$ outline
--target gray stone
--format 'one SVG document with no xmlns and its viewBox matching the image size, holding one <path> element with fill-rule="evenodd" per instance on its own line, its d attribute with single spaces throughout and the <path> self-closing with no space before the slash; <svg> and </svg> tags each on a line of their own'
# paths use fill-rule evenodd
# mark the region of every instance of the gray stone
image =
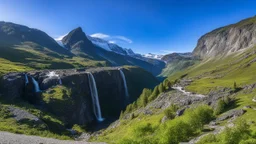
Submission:
<svg viewBox="0 0 256 144">
<path fill-rule="evenodd" d="M 238 109 L 240 110 L 231 110 L 227 112 L 215 120 L 219 121 L 223 121 L 230 118 L 235 117 L 237 117 L 243 115 L 246 111 L 242 109 Z"/>
</svg>

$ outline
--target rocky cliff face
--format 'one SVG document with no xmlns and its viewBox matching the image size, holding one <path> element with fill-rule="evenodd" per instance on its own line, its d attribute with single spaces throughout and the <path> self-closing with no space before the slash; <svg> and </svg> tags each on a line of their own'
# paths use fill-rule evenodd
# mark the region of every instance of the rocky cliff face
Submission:
<svg viewBox="0 0 256 144">
<path fill-rule="evenodd" d="M 40 107 L 42 109 L 64 119 L 67 124 L 79 124 L 84 125 L 96 121 L 95 115 L 93 109 L 93 103 L 91 94 L 91 90 L 89 85 L 88 72 L 93 74 L 97 87 L 100 106 L 103 118 L 114 118 L 119 116 L 120 112 L 124 109 L 126 105 L 133 101 L 135 97 L 138 97 L 143 88 L 149 85 L 155 86 L 158 83 L 152 82 L 141 84 L 143 87 L 139 89 L 133 87 L 129 80 L 128 82 L 129 92 L 138 96 L 125 97 L 125 93 L 124 82 L 118 68 L 116 67 L 108 68 L 97 68 L 74 70 L 76 69 L 64 70 L 50 70 L 35 71 L 24 73 L 10 73 L 4 76 L 1 81 L 0 87 L 3 98 L 10 101 L 21 99 Z M 130 78 L 134 75 L 129 70 L 123 69 L 124 74 Z M 39 87 L 34 83 L 37 82 Z M 135 94 L 133 90 L 137 91 Z M 142 73 L 141 75 L 146 75 Z M 135 74 L 136 78 L 137 74 Z"/>
<path fill-rule="evenodd" d="M 244 49 L 249 48 L 256 45 L 256 15 L 255 17 L 249 18 L 241 21 L 235 24 L 219 28 L 208 33 L 201 37 L 198 41 L 198 43 L 196 47 L 193 52 L 194 55 L 199 57 L 202 58 L 212 57 L 220 55 L 227 55 L 240 50 Z"/>
</svg>

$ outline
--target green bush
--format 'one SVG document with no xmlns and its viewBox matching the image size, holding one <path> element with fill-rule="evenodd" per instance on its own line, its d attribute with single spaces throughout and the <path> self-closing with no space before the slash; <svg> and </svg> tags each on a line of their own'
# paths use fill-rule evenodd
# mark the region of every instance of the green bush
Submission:
<svg viewBox="0 0 256 144">
<path fill-rule="evenodd" d="M 256 144 L 256 139 L 248 139 L 247 140 L 243 140 L 238 144 Z"/>
<path fill-rule="evenodd" d="M 225 102 L 221 99 L 219 99 L 216 106 L 214 110 L 214 114 L 217 115 L 221 114 L 224 110 L 225 108 Z"/>
<path fill-rule="evenodd" d="M 170 106 L 166 109 L 164 111 L 165 116 L 169 119 L 174 119 L 176 115 L 176 111 L 178 110 L 178 106 L 172 104 L 171 106 Z"/>
<path fill-rule="evenodd" d="M 80 133 L 85 132 L 85 128 L 79 125 L 75 124 L 76 125 L 73 125 L 72 129 L 75 130 L 78 134 L 82 134 Z"/>
<path fill-rule="evenodd" d="M 212 108 L 207 105 L 201 105 L 196 108 L 187 110 L 185 113 L 187 113 L 187 121 L 192 129 L 195 131 L 201 131 L 203 128 L 204 124 L 205 124 L 211 121 L 214 117 Z"/>
<path fill-rule="evenodd" d="M 176 115 L 177 114 L 170 109 L 165 109 L 164 112 L 165 116 L 169 119 L 174 119 Z"/>
<path fill-rule="evenodd" d="M 217 141 L 217 139 L 215 135 L 213 134 L 209 134 L 205 136 L 200 139 L 196 144 L 202 144 L 213 143 Z"/>
<path fill-rule="evenodd" d="M 246 122 L 246 121 L 242 119 L 238 121 L 237 121 L 236 125 L 233 127 L 232 128 L 226 127 L 223 132 L 217 135 L 213 135 L 213 134 L 203 137 L 197 144 L 213 143 L 234 144 L 255 144 L 255 139 L 252 139 L 252 136 L 250 135 L 251 131 L 250 132 L 249 126 Z"/>
</svg>

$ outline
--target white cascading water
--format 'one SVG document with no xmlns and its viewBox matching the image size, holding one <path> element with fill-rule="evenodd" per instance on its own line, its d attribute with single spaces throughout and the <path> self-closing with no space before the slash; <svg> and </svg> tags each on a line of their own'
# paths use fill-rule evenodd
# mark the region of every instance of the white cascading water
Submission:
<svg viewBox="0 0 256 144">
<path fill-rule="evenodd" d="M 29 83 L 27 74 L 25 74 L 25 85 L 27 85 Z"/>
<path fill-rule="evenodd" d="M 58 77 L 59 79 L 59 84 L 62 85 L 62 81 L 59 75 L 54 72 L 56 71 L 52 71 L 50 72 L 46 75 L 46 76 L 50 78 L 54 77 Z"/>
<path fill-rule="evenodd" d="M 117 69 L 119 70 L 124 83 L 125 93 L 126 98 L 130 97 L 129 96 L 127 85 L 125 76 L 121 68 Z"/>
<path fill-rule="evenodd" d="M 62 85 L 62 81 L 60 77 L 59 80 L 59 84 Z"/>
<path fill-rule="evenodd" d="M 31 78 L 35 88 L 35 92 L 40 92 L 42 90 L 40 90 L 38 82 L 32 77 Z"/>
<path fill-rule="evenodd" d="M 96 83 L 94 77 L 91 73 L 88 73 L 89 85 L 91 93 L 92 100 L 93 104 L 93 107 L 94 113 L 98 121 L 100 121 L 100 122 L 104 120 L 104 118 L 102 118 L 100 106 L 98 97 L 98 93 Z"/>
</svg>

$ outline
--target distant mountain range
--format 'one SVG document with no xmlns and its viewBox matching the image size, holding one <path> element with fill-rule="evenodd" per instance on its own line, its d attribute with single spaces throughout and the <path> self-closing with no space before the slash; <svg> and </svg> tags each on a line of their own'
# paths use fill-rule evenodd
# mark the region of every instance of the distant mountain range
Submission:
<svg viewBox="0 0 256 144">
<path fill-rule="evenodd" d="M 34 67 L 36 63 L 35 69 L 43 66 L 45 68 L 63 68 L 82 67 L 87 65 L 94 66 L 114 66 L 131 65 L 140 67 L 150 72 L 156 76 L 160 74 L 162 70 L 165 66 L 164 62 L 158 59 L 154 59 L 146 57 L 142 55 L 134 53 L 131 49 L 123 48 L 113 43 L 109 43 L 109 42 L 102 39 L 91 37 L 84 33 L 81 27 L 79 27 L 71 31 L 65 36 L 61 39 L 55 40 L 44 32 L 39 30 L 16 24 L 8 22 L 0 22 L 0 49 L 2 46 L 2 50 L 3 54 L 7 49 L 5 56 L 4 54 L 3 57 L 11 61 L 15 57 L 15 61 L 20 62 L 26 61 L 32 55 L 38 57 L 28 62 Z M 59 62 L 65 63 L 65 66 L 59 65 L 52 64 L 51 61 L 55 60 Z M 22 59 L 20 59 L 12 55 L 19 55 L 19 56 L 23 55 Z M 27 54 L 21 54 L 25 51 Z M 81 60 L 82 57 L 85 61 Z M 20 49 L 22 49 L 22 53 L 21 53 Z M 45 61 L 45 60 L 47 60 L 47 65 Z M 17 46 L 19 50 L 16 49 Z M 44 55 L 44 57 L 40 56 Z"/>
</svg>

